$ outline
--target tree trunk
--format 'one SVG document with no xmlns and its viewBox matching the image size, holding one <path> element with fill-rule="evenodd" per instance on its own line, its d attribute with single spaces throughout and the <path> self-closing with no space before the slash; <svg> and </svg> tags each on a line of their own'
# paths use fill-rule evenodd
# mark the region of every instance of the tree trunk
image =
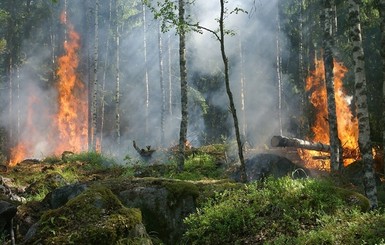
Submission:
<svg viewBox="0 0 385 245">
<path fill-rule="evenodd" d="M 351 32 L 350 36 L 353 43 L 353 56 L 354 64 L 355 86 L 355 92 L 357 116 L 359 125 L 359 134 L 358 141 L 360 150 L 364 164 L 364 182 L 365 192 L 370 202 L 371 207 L 375 208 L 378 206 L 376 185 L 374 176 L 372 146 L 370 138 L 370 133 L 369 116 L 367 102 L 367 96 L 365 67 L 364 52 L 362 46 L 361 26 L 359 12 L 359 3 L 362 1 L 354 0 L 349 0 L 349 22 L 351 25 Z"/>
<path fill-rule="evenodd" d="M 246 182 L 247 178 L 244 158 L 243 153 L 243 146 L 241 140 L 238 121 L 236 110 L 232 93 L 230 86 L 228 57 L 227 59 L 225 49 L 225 39 L 224 18 L 226 10 L 224 4 L 225 6 L 225 0 L 220 0 L 221 10 L 219 22 L 220 30 L 220 46 L 222 58 L 224 65 L 224 72 L 225 78 L 226 90 L 229 100 L 231 113 L 232 113 L 235 131 L 237 144 L 238 148 L 238 152 L 240 163 L 240 179 L 242 182 Z"/>
<path fill-rule="evenodd" d="M 382 73 L 383 75 L 382 80 L 383 78 L 382 85 L 382 96 L 383 94 L 382 107 L 382 135 L 383 150 L 385 153 L 385 0 L 380 0 L 378 1 L 378 5 L 377 7 L 379 11 L 381 19 L 381 46 L 380 50 L 382 59 Z M 385 173 L 385 157 L 384 159 L 383 165 L 384 167 L 384 175 Z"/>
<path fill-rule="evenodd" d="M 168 50 L 168 112 L 169 116 L 172 116 L 173 112 L 172 101 L 173 92 L 172 85 L 172 61 L 171 57 L 172 51 L 171 37 L 169 33 L 168 35 L 168 46 L 167 44 Z"/>
<path fill-rule="evenodd" d="M 92 113 L 91 120 L 91 142 L 90 149 L 93 151 L 97 150 L 96 149 L 96 145 L 97 113 L 97 109 L 98 87 L 98 72 L 99 50 L 99 23 L 98 19 L 99 9 L 99 0 L 95 0 L 94 19 L 94 47 L 93 78 L 93 84 L 92 88 L 93 90 L 92 94 L 91 115 Z"/>
<path fill-rule="evenodd" d="M 323 42 L 324 52 L 323 56 L 325 69 L 325 75 L 327 94 L 328 113 L 329 131 L 331 151 L 331 171 L 340 171 L 343 165 L 342 152 L 340 139 L 338 137 L 338 132 L 336 110 L 333 68 L 334 68 L 333 51 L 332 51 L 334 40 L 333 41 L 332 24 L 332 17 L 331 13 L 332 11 L 331 0 L 324 0 L 324 37 Z"/>
<path fill-rule="evenodd" d="M 102 81 L 101 96 L 100 100 L 101 106 L 100 128 L 100 149 L 102 153 L 103 145 L 103 137 L 105 117 L 105 93 L 106 79 L 109 56 L 110 42 L 110 37 L 108 34 L 106 41 L 106 47 L 104 61 L 103 79 Z M 109 0 L 109 9 L 108 26 L 108 30 L 112 29 L 111 28 L 112 14 L 112 1 L 114 0 Z"/>
<path fill-rule="evenodd" d="M 280 135 L 283 135 L 282 116 L 282 69 L 281 49 L 280 38 L 281 30 L 279 12 L 279 6 L 277 6 L 277 16 L 276 20 L 277 22 L 276 43 L 276 70 L 277 74 L 278 90 L 278 113 L 279 131 Z M 279 5 L 279 0 L 278 0 L 276 5 Z"/>
<path fill-rule="evenodd" d="M 179 0 L 179 28 L 179 61 L 180 73 L 181 95 L 181 121 L 180 126 L 179 145 L 178 150 L 179 148 L 178 161 L 178 171 L 184 171 L 185 153 L 185 144 L 187 140 L 188 116 L 188 97 L 187 79 L 186 56 L 186 42 L 185 33 L 186 35 L 185 26 L 185 4 L 184 0 Z"/>
<path fill-rule="evenodd" d="M 271 139 L 271 146 L 274 147 L 288 147 L 303 148 L 303 149 L 319 151 L 326 152 L 330 152 L 330 146 L 319 142 L 312 142 L 296 138 L 291 138 L 283 136 L 273 136 Z"/>
<path fill-rule="evenodd" d="M 145 137 L 146 141 L 148 141 L 149 125 L 148 126 L 149 112 L 149 105 L 150 101 L 149 86 L 148 68 L 147 53 L 147 25 L 146 10 L 146 6 L 143 2 L 142 7 L 142 11 L 143 31 L 143 52 L 144 58 L 145 72 L 144 76 L 145 90 L 146 95 L 145 100 Z"/>
<path fill-rule="evenodd" d="M 247 129 L 246 111 L 245 104 L 245 81 L 244 62 L 243 51 L 242 36 L 239 40 L 240 66 L 241 66 L 240 71 L 240 77 L 241 95 L 240 93 L 241 99 L 241 104 L 242 122 L 242 133 L 245 137 L 246 139 Z"/>
<path fill-rule="evenodd" d="M 159 56 L 159 79 L 161 94 L 162 101 L 161 104 L 161 138 L 160 136 L 161 144 L 163 147 L 165 144 L 165 124 L 166 104 L 166 93 L 164 83 L 164 72 L 163 57 L 162 38 L 161 25 L 159 21 L 158 26 L 158 36 Z"/>
<path fill-rule="evenodd" d="M 116 42 L 115 46 L 116 58 L 115 82 L 116 86 L 115 95 L 115 132 L 116 142 L 118 150 L 119 155 L 120 147 L 121 136 L 120 131 L 120 35 L 118 19 L 119 17 L 119 9 L 117 5 L 119 1 L 115 0 L 115 32 L 115 36 Z"/>
</svg>

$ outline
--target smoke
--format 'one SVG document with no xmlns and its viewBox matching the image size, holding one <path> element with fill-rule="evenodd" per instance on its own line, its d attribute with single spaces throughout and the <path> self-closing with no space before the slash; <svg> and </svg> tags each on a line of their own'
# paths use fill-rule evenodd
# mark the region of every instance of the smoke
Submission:
<svg viewBox="0 0 385 245">
<path fill-rule="evenodd" d="M 159 65 L 159 24 L 150 11 L 146 10 L 145 37 L 143 28 L 142 6 L 134 1 L 121 1 L 124 21 L 119 30 L 119 51 L 116 50 L 115 28 L 112 21 L 109 25 L 109 1 L 100 2 L 99 36 L 98 95 L 103 95 L 104 101 L 98 100 L 98 121 L 102 121 L 101 110 L 103 102 L 105 108 L 103 133 L 99 126 L 97 134 L 103 137 L 102 150 L 107 153 L 123 155 L 136 155 L 131 143 L 134 139 L 141 148 L 150 145 L 154 148 L 171 146 L 178 144 L 180 119 L 180 100 L 178 38 L 174 30 L 161 34 L 163 63 L 163 86 L 165 90 L 161 92 L 161 85 Z M 230 64 L 230 82 L 237 109 L 240 126 L 246 140 L 254 146 L 267 143 L 270 136 L 279 132 L 278 117 L 278 91 L 276 65 L 277 9 L 277 1 L 264 1 L 255 6 L 253 1 L 239 1 L 231 1 L 227 6 L 229 11 L 225 21 L 225 28 L 234 31 L 234 36 L 225 36 L 226 51 Z M 14 145 L 21 141 L 29 143 L 27 147 L 33 148 L 28 157 L 43 157 L 52 153 L 53 149 L 46 139 L 48 130 L 52 125 L 52 117 L 57 109 L 57 94 L 53 77 L 51 31 L 56 32 L 54 50 L 56 60 L 62 50 L 64 27 L 59 24 L 59 14 L 64 7 L 59 4 L 52 6 L 53 20 L 56 24 L 49 27 L 49 23 L 42 23 L 31 39 L 25 41 L 26 59 L 21 63 L 13 77 L 13 105 L 9 104 L 10 93 L 8 89 L 1 90 L 2 105 L 1 124 L 13 133 L 10 142 Z M 220 44 L 213 34 L 205 31 L 201 34 L 190 31 L 187 35 L 187 51 L 189 84 L 193 89 L 198 90 L 193 80 L 197 77 L 222 75 L 223 65 L 220 50 Z M 93 75 L 92 55 L 95 41 L 91 32 L 93 26 L 92 19 L 94 6 L 88 6 L 82 1 L 68 0 L 68 17 L 75 29 L 80 34 L 82 46 L 79 52 L 81 63 L 78 70 L 79 77 L 86 85 L 92 83 Z M 219 1 L 196 0 L 193 6 L 188 6 L 192 21 L 217 32 L 220 10 Z M 201 101 L 191 101 L 190 108 L 188 138 L 196 147 L 205 142 L 201 137 L 207 127 Z M 221 108 L 227 115 L 226 120 L 221 122 L 229 128 L 231 138 L 233 133 L 231 116 L 228 111 L 228 98 L 223 87 L 214 91 L 200 91 L 208 106 Z M 116 144 L 116 70 L 119 69 L 120 91 L 120 124 L 121 143 L 119 148 Z M 250 13 L 229 13 L 237 7 Z M 163 115 L 164 132 L 162 132 L 162 109 Z M 115 64 L 118 57 L 120 61 L 119 67 Z M 242 104 L 242 91 L 244 95 L 244 108 Z M 14 110 L 9 114 L 10 105 Z M 146 82 L 146 71 L 148 80 L 148 88 Z M 30 122 L 34 127 L 31 131 Z M 165 139 L 162 143 L 162 133 Z"/>
</svg>

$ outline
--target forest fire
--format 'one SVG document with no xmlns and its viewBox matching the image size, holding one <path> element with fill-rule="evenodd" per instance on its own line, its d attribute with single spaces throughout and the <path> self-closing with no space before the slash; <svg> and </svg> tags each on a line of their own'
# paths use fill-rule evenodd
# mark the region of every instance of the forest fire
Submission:
<svg viewBox="0 0 385 245">
<path fill-rule="evenodd" d="M 65 12 L 61 17 L 61 22 L 66 26 L 68 33 L 68 41 L 66 37 L 64 44 L 65 54 L 59 58 L 57 74 L 58 78 L 57 88 L 58 92 L 58 111 L 55 120 L 59 134 L 59 139 L 54 153 L 60 153 L 66 150 L 77 151 L 83 150 L 87 148 L 88 123 L 87 118 L 87 93 L 84 85 L 77 76 L 77 71 L 79 60 L 77 53 L 80 47 L 80 39 L 79 34 L 75 32 L 74 27 L 68 23 Z"/>
<path fill-rule="evenodd" d="M 27 111 L 25 127 L 30 137 L 19 137 L 21 138 L 15 147 L 11 149 L 9 166 L 13 166 L 28 157 L 34 157 L 35 152 L 40 150 L 35 145 L 41 142 L 35 142 L 30 138 L 43 138 L 44 145 L 48 145 L 50 149 L 39 153 L 48 154 L 60 154 L 64 151 L 71 151 L 78 152 L 87 149 L 88 132 L 87 107 L 87 94 L 85 86 L 77 75 L 77 70 L 79 62 L 78 53 L 80 46 L 80 37 L 71 24 L 67 20 L 65 12 L 61 15 L 61 23 L 66 27 L 66 37 L 64 43 L 64 54 L 58 59 L 57 78 L 56 84 L 57 98 L 56 104 L 51 104 L 56 107 L 57 111 L 53 113 L 37 111 L 35 108 L 40 108 L 43 102 L 37 100 L 32 90 L 29 99 Z M 46 121 L 50 122 L 48 128 L 38 128 L 42 114 L 48 114 Z"/>
<path fill-rule="evenodd" d="M 334 72 L 335 94 L 337 118 L 338 130 L 339 138 L 343 147 L 344 165 L 346 166 L 359 158 L 358 135 L 358 122 L 356 117 L 354 117 L 351 111 L 350 104 L 351 100 L 345 93 L 342 80 L 347 70 L 347 68 L 337 61 L 334 61 Z M 328 123 L 327 94 L 324 79 L 325 79 L 323 59 L 321 59 L 316 61 L 315 70 L 306 80 L 306 89 L 310 94 L 310 101 L 314 107 L 316 112 L 316 117 L 312 127 L 313 136 L 311 140 L 316 142 L 320 142 L 325 144 L 329 144 L 329 127 Z M 330 164 L 328 159 L 329 153 L 325 153 L 300 149 L 299 153 L 301 157 L 306 163 L 308 167 L 323 169 L 330 169 Z M 320 167 L 320 159 L 324 159 Z"/>
</svg>

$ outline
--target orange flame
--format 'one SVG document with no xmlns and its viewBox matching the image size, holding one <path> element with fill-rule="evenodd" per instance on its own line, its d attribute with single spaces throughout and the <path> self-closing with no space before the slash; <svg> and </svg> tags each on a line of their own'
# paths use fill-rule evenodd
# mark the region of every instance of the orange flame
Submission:
<svg viewBox="0 0 385 245">
<path fill-rule="evenodd" d="M 21 135 L 20 140 L 15 147 L 11 149 L 9 166 L 14 166 L 25 158 L 34 156 L 35 152 L 41 150 L 35 145 L 42 142 L 36 142 L 36 138 L 43 138 L 44 144 L 49 145 L 50 149 L 38 153 L 43 154 L 60 154 L 66 150 L 78 152 L 88 149 L 88 122 L 87 118 L 88 112 L 86 85 L 78 78 L 77 70 L 79 63 L 78 52 L 80 48 L 80 37 L 73 27 L 68 21 L 64 11 L 61 15 L 61 22 L 66 28 L 67 37 L 64 43 L 64 54 L 58 59 L 57 82 L 57 111 L 55 115 L 49 112 L 45 112 L 49 116 L 43 120 L 49 121 L 50 127 L 37 129 L 35 125 L 40 123 L 41 111 L 37 112 L 33 108 L 40 108 L 43 102 L 39 101 L 34 95 L 34 91 L 30 90 L 26 123 L 23 127 L 26 129 L 28 136 Z"/>
<path fill-rule="evenodd" d="M 338 133 L 344 152 L 344 165 L 346 166 L 358 158 L 359 154 L 358 141 L 358 121 L 356 117 L 354 117 L 351 111 L 351 98 L 348 97 L 345 92 L 342 81 L 348 69 L 341 63 L 334 61 L 334 77 L 335 95 L 337 119 Z M 312 141 L 329 144 L 329 125 L 327 120 L 328 116 L 327 101 L 327 95 L 325 81 L 324 64 L 322 59 L 315 61 L 315 66 L 316 68 L 306 80 L 306 91 L 310 91 L 310 100 L 316 111 L 316 116 L 315 121 L 312 127 L 313 135 Z M 330 165 L 318 160 L 314 160 L 314 158 L 320 158 L 328 156 L 329 154 L 305 150 L 299 150 L 300 155 L 306 163 L 308 167 L 323 169 L 329 169 Z"/>
<path fill-rule="evenodd" d="M 66 40 L 64 44 L 65 54 L 59 58 L 58 63 L 59 67 L 57 71 L 58 81 L 57 87 L 58 91 L 58 112 L 56 116 L 56 121 L 59 134 L 59 143 L 56 148 L 55 153 L 60 153 L 66 150 L 79 151 L 87 149 L 88 130 L 87 111 L 87 93 L 85 89 L 85 85 L 77 78 L 77 70 L 79 62 L 78 53 L 80 46 L 80 39 L 79 34 L 75 31 L 73 26 L 69 24 L 65 14 L 62 14 L 61 19 L 62 23 L 66 26 L 68 33 L 68 40 Z"/>
</svg>

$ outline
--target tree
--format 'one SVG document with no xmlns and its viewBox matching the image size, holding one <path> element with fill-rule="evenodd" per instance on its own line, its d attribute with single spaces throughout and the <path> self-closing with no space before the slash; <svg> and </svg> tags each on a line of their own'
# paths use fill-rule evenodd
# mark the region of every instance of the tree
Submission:
<svg viewBox="0 0 385 245">
<path fill-rule="evenodd" d="M 97 111 L 98 89 L 98 74 L 99 52 L 99 0 L 95 0 L 94 19 L 94 54 L 93 59 L 94 57 L 93 64 L 93 80 L 92 89 L 93 89 L 92 93 L 91 114 L 91 140 L 90 149 L 94 151 L 95 149 L 96 151 L 96 142 L 97 120 Z"/>
<path fill-rule="evenodd" d="M 334 66 L 334 61 L 332 47 L 333 49 L 333 34 L 332 7 L 331 0 L 324 0 L 324 14 L 323 18 L 324 24 L 324 39 L 323 44 L 324 52 L 323 56 L 325 69 L 325 78 L 327 93 L 328 115 L 329 128 L 329 132 L 331 151 L 331 171 L 340 171 L 343 165 L 342 158 L 342 151 L 340 139 L 338 137 L 338 132 L 336 111 L 333 70 Z"/>
<path fill-rule="evenodd" d="M 372 146 L 370 138 L 370 133 L 369 116 L 367 104 L 367 96 L 364 52 L 362 46 L 362 41 L 359 5 L 360 1 L 356 0 L 348 0 L 349 8 L 349 21 L 351 24 L 351 32 L 350 34 L 353 45 L 354 74 L 355 80 L 355 94 L 357 115 L 359 124 L 359 146 L 364 166 L 364 182 L 365 192 L 370 202 L 371 207 L 375 208 L 378 206 L 376 185 L 374 176 Z"/>
<path fill-rule="evenodd" d="M 220 0 L 221 11 L 220 14 L 219 23 L 220 35 L 218 40 L 220 41 L 220 46 L 222 58 L 224 65 L 225 80 L 226 86 L 226 90 L 229 100 L 230 106 L 230 110 L 233 117 L 235 131 L 238 149 L 238 154 L 240 162 L 240 167 L 241 181 L 246 183 L 247 178 L 244 158 L 243 153 L 243 145 L 241 141 L 239 126 L 236 110 L 233 97 L 232 92 L 230 88 L 229 69 L 228 59 L 225 50 L 225 34 L 224 21 L 224 17 L 226 13 L 225 4 L 225 0 Z"/>
<path fill-rule="evenodd" d="M 382 104 L 382 138 L 383 150 L 385 153 L 385 125 L 384 127 L 385 119 L 385 0 L 378 0 L 377 7 L 379 11 L 381 19 L 381 46 L 380 50 L 382 61 L 382 97 L 383 95 Z M 385 159 L 384 157 L 383 164 L 385 166 Z M 384 168 L 384 174 L 385 172 L 385 167 Z"/>
<path fill-rule="evenodd" d="M 185 4 L 184 0 L 178 0 L 178 7 L 179 11 L 178 18 L 179 48 L 179 63 L 180 73 L 181 95 L 181 117 L 182 115 L 180 126 L 179 142 L 178 169 L 179 171 L 183 171 L 184 167 L 185 155 L 185 144 L 187 140 L 188 115 L 188 89 L 187 85 L 186 48 L 186 39 L 185 34 L 186 36 L 185 17 Z"/>
</svg>

